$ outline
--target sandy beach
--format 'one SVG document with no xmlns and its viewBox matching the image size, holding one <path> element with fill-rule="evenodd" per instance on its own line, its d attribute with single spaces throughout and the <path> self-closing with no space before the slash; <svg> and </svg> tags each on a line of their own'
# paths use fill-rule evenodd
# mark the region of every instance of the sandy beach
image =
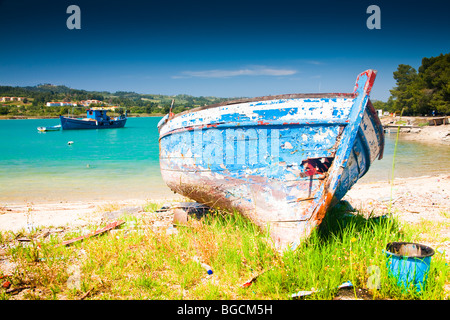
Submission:
<svg viewBox="0 0 450 320">
<path fill-rule="evenodd" d="M 149 202 L 161 204 L 179 201 L 185 198 L 175 196 L 174 194 L 173 198 L 143 199 L 129 199 L 114 201 L 105 200 L 99 201 L 73 202 L 43 203 L 30 203 L 22 204 L 22 203 L 0 206 L 0 231 L 10 231 L 17 232 L 23 229 L 31 228 L 54 227 L 54 228 L 67 226 L 72 227 L 79 227 L 91 224 L 97 224 L 101 223 L 105 212 L 117 211 L 124 208 L 128 208 L 133 209 L 138 208 L 140 211 Z"/>
<path fill-rule="evenodd" d="M 412 117 L 398 117 L 394 118 L 390 117 L 384 117 L 380 119 L 383 125 L 393 124 L 397 124 L 397 122 L 402 121 L 414 127 L 406 127 L 400 128 L 400 138 L 405 140 L 414 141 L 418 141 L 426 143 L 433 143 L 437 144 L 450 145 L 450 124 L 443 125 L 431 126 L 420 126 L 414 125 L 418 123 L 423 123 L 423 121 L 427 121 L 426 118 Z M 397 128 L 388 128 L 391 134 L 397 132 Z"/>
<path fill-rule="evenodd" d="M 406 222 L 417 223 L 422 219 L 437 221 L 450 221 L 450 174 L 443 174 L 438 176 L 428 176 L 409 178 L 400 178 L 394 179 L 393 183 L 385 182 L 380 182 L 360 184 L 358 183 L 349 191 L 343 199 L 349 202 L 354 209 L 376 216 L 382 215 L 390 212 L 395 215 L 401 220 Z"/>
<path fill-rule="evenodd" d="M 428 176 L 409 178 L 396 178 L 393 183 L 386 182 L 358 183 L 348 192 L 344 198 L 353 208 L 365 213 L 377 216 L 385 214 L 390 210 L 402 220 L 407 222 L 418 223 L 422 219 L 437 221 L 450 221 L 450 174 L 444 174 L 437 176 Z M 0 231 L 16 231 L 26 229 L 29 224 L 35 227 L 41 227 L 80 226 L 88 224 L 96 224 L 102 221 L 103 212 L 116 211 L 122 208 L 141 208 L 150 202 L 162 205 L 169 202 L 184 201 L 189 200 L 175 194 L 172 198 L 140 199 L 127 199 L 115 201 L 100 201 L 24 204 L 3 205 L 0 209 Z"/>
<path fill-rule="evenodd" d="M 419 236 L 420 242 L 431 247 L 445 255 L 445 260 L 450 261 L 450 174 L 443 174 L 438 176 L 428 176 L 409 178 L 396 178 L 392 184 L 388 182 L 358 183 L 347 193 L 343 200 L 348 202 L 353 209 L 354 213 L 362 214 L 366 217 L 382 216 L 391 212 L 401 223 L 415 227 L 426 228 Z M 0 207 L 0 232 L 12 231 L 16 233 L 22 230 L 26 231 L 30 228 L 40 228 L 45 233 L 54 231 L 58 232 L 82 228 L 92 225 L 98 225 L 116 219 L 124 213 L 142 214 L 146 205 L 150 202 L 156 203 L 158 208 L 168 203 L 191 201 L 189 199 L 174 195 L 172 198 L 156 199 L 133 199 L 113 201 L 68 202 L 60 203 L 17 204 Z M 152 217 L 162 223 L 161 227 L 169 228 L 173 221 L 173 215 L 170 211 L 162 217 Z"/>
</svg>

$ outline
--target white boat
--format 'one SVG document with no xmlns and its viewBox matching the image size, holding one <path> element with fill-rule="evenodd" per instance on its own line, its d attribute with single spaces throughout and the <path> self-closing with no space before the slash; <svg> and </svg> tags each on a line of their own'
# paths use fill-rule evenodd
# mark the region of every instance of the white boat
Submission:
<svg viewBox="0 0 450 320">
<path fill-rule="evenodd" d="M 54 126 L 41 126 L 36 129 L 40 131 L 40 132 L 51 131 L 57 131 L 61 129 L 61 125 L 56 125 Z"/>
</svg>

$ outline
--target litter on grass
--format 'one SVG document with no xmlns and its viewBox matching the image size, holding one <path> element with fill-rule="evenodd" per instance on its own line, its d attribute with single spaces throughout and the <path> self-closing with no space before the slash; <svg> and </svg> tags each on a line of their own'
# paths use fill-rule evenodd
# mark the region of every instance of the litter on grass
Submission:
<svg viewBox="0 0 450 320">
<path fill-rule="evenodd" d="M 65 241 L 60 244 L 60 246 L 63 246 L 71 244 L 78 241 L 82 241 L 83 240 L 100 234 L 113 229 L 125 223 L 125 221 L 119 220 L 108 224 L 104 227 L 86 235 L 81 236 L 76 238 Z"/>
<path fill-rule="evenodd" d="M 291 298 L 299 298 L 311 295 L 314 293 L 316 293 L 326 290 L 324 289 L 314 289 L 310 291 L 298 291 L 298 292 L 291 295 Z M 350 282 L 352 281 L 346 281 L 336 288 L 339 289 L 353 287 L 353 284 Z"/>
</svg>

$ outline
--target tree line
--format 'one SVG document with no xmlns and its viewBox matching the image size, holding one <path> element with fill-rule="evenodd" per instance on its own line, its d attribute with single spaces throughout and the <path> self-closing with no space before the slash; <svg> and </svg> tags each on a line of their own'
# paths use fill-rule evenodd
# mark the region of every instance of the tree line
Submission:
<svg viewBox="0 0 450 320">
<path fill-rule="evenodd" d="M 133 92 L 119 91 L 112 93 L 104 91 L 101 92 L 73 89 L 66 86 L 47 84 L 40 84 L 36 86 L 19 87 L 7 86 L 0 86 L 0 96 L 26 97 L 27 99 L 21 103 L 16 102 L 0 103 L 0 115 L 22 116 L 57 116 L 60 114 L 66 114 L 69 112 L 76 115 L 84 113 L 84 108 L 74 108 L 65 106 L 61 107 L 46 107 L 46 103 L 52 101 L 63 101 L 72 102 L 86 100 L 98 100 L 103 102 L 108 105 L 117 106 L 127 110 L 129 114 L 167 114 L 172 106 L 172 100 L 174 100 L 172 112 L 177 113 L 196 107 L 222 102 L 228 100 L 227 98 L 209 97 L 198 97 L 182 94 L 172 96 L 156 94 L 141 94 Z"/>
<path fill-rule="evenodd" d="M 395 72 L 393 72 L 393 76 L 396 81 L 396 86 L 390 91 L 391 95 L 387 102 L 375 101 L 373 107 L 400 114 L 403 110 L 403 115 L 427 116 L 438 115 L 446 115 L 450 114 L 450 53 L 447 54 L 440 54 L 439 56 L 430 58 L 424 57 L 418 70 L 407 64 L 400 64 Z"/>
</svg>

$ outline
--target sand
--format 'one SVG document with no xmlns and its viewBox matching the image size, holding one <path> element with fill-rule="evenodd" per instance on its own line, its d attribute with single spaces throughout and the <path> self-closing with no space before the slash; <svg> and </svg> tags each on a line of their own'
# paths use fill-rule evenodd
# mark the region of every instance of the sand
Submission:
<svg viewBox="0 0 450 320">
<path fill-rule="evenodd" d="M 439 126 L 429 126 L 421 128 L 403 129 L 400 131 L 400 135 L 401 139 L 406 140 L 411 140 L 432 143 L 436 142 L 445 145 L 450 145 L 450 125 L 443 125 Z"/>
<path fill-rule="evenodd" d="M 427 118 L 409 117 L 398 117 L 394 118 L 390 117 L 382 117 L 381 121 L 383 125 L 392 124 L 396 125 L 397 121 L 402 121 L 413 126 L 414 127 L 404 127 L 400 129 L 400 138 L 404 140 L 408 140 L 419 141 L 427 143 L 433 143 L 446 145 L 450 145 L 450 124 L 433 126 L 417 126 L 416 124 L 424 121 L 428 121 Z M 397 128 L 386 128 L 392 133 L 397 133 Z"/>
<path fill-rule="evenodd" d="M 349 202 L 354 208 L 376 216 L 385 214 L 389 211 L 404 221 L 413 222 L 417 222 L 421 219 L 430 219 L 438 221 L 443 221 L 447 220 L 445 212 L 450 217 L 450 174 L 443 174 L 436 176 L 426 176 L 410 178 L 400 178 L 394 179 L 393 183 L 385 182 L 364 183 L 366 184 L 356 183 L 343 199 Z"/>
<path fill-rule="evenodd" d="M 415 223 L 423 219 L 438 221 L 445 221 L 450 219 L 450 173 L 437 176 L 428 176 L 409 178 L 396 178 L 392 185 L 388 182 L 356 183 L 343 199 L 349 202 L 352 207 L 372 215 L 384 215 L 389 209 L 403 221 Z M 180 201 L 184 198 L 174 196 L 173 198 L 145 199 L 131 199 L 116 201 L 100 201 L 28 204 L 13 204 L 0 207 L 0 231 L 11 231 L 16 232 L 29 226 L 37 228 L 42 227 L 79 226 L 99 223 L 102 218 L 102 214 L 107 211 L 114 211 L 124 207 L 142 207 L 149 202 L 155 202 L 161 205 L 168 202 Z"/>
<path fill-rule="evenodd" d="M 169 199 L 164 198 L 156 199 L 129 199 L 117 201 L 98 201 L 51 203 L 36 203 L 3 205 L 0 209 L 0 232 L 10 231 L 15 232 L 22 230 L 30 230 L 30 228 L 46 228 L 51 227 L 55 228 L 62 227 L 81 227 L 87 225 L 101 223 L 105 212 L 113 212 L 125 207 L 133 208 L 138 207 L 142 208 L 149 202 L 160 203 L 162 205 L 167 202 L 180 201 L 182 197 L 174 197 Z"/>
</svg>

